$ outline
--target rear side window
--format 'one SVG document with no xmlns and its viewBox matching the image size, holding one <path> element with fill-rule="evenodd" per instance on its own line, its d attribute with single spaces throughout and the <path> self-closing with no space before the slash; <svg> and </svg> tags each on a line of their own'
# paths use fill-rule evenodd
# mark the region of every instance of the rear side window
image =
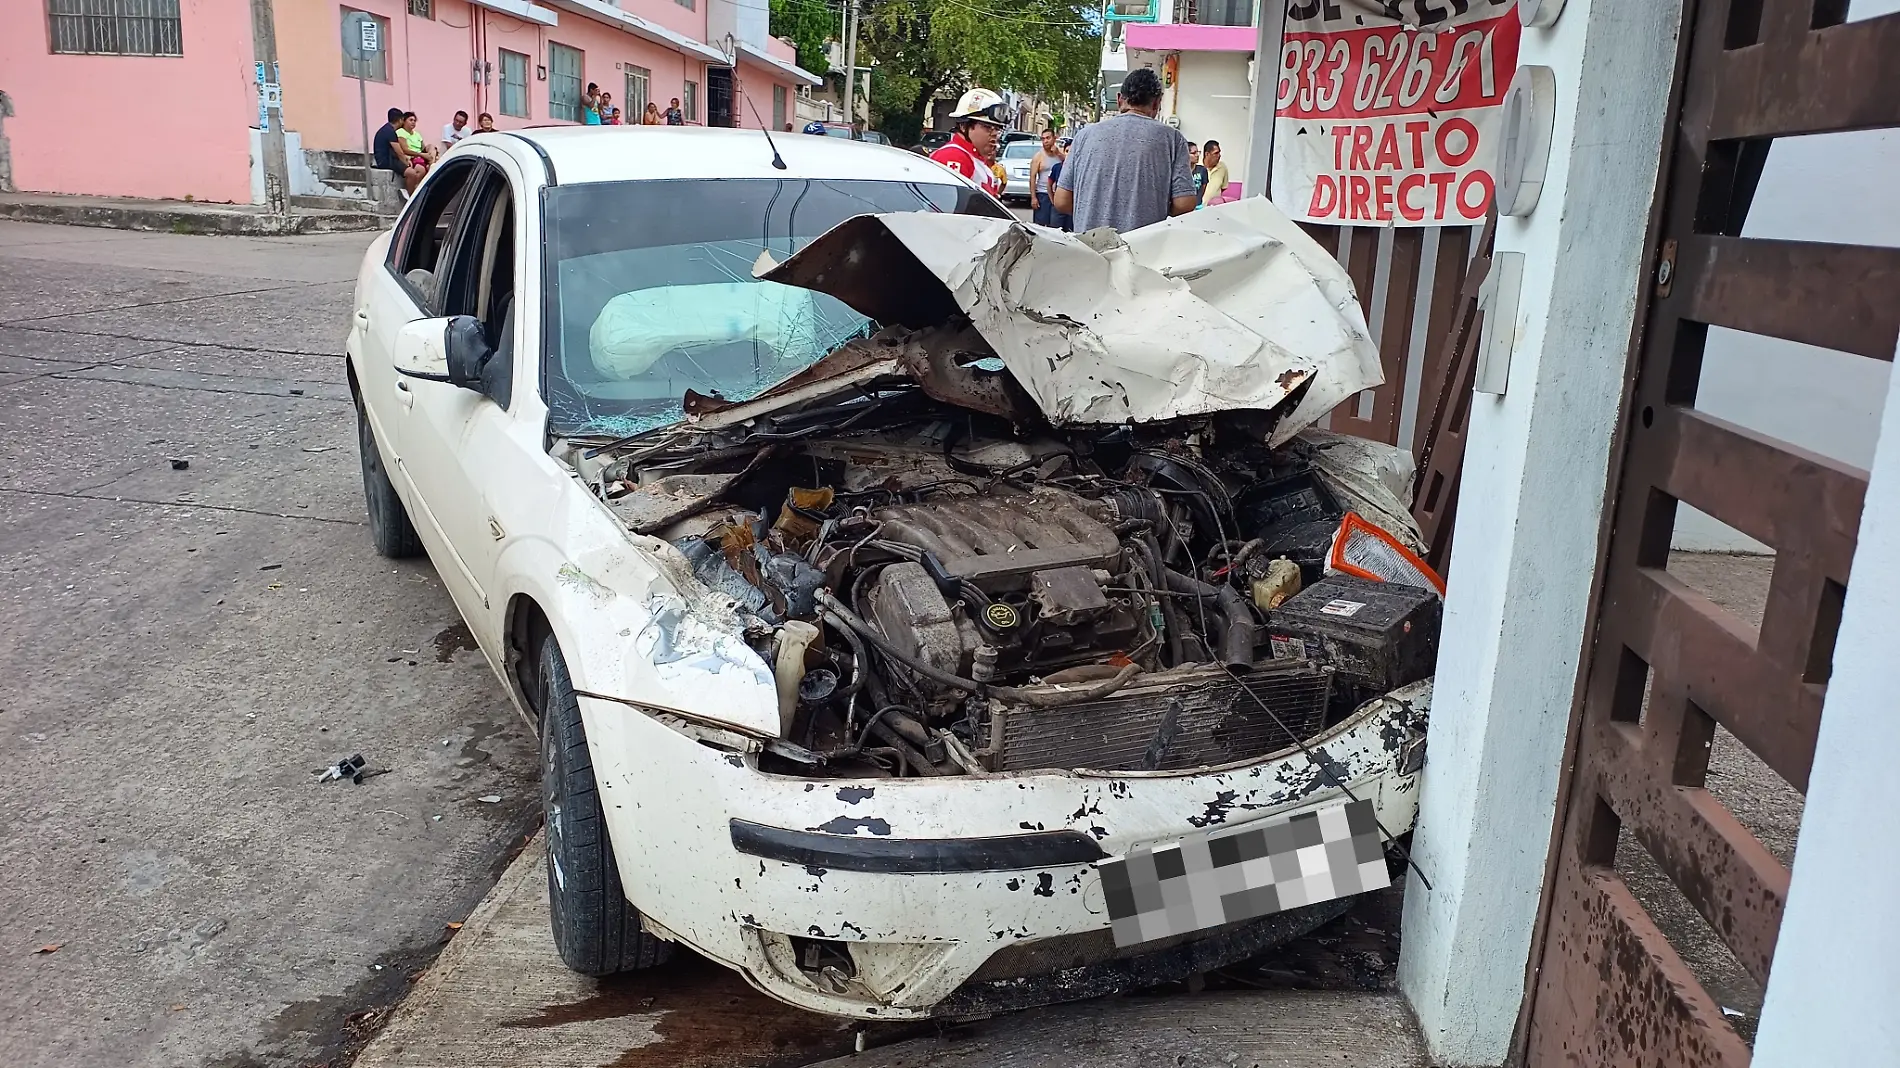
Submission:
<svg viewBox="0 0 1900 1068">
<path fill-rule="evenodd" d="M 465 162 L 446 166 L 426 182 L 397 227 L 390 249 L 389 266 L 408 286 L 425 312 L 430 315 L 439 314 L 439 302 L 435 280 L 447 267 L 445 260 L 461 211 L 473 184 L 470 180 L 477 170 L 474 164 Z"/>
</svg>

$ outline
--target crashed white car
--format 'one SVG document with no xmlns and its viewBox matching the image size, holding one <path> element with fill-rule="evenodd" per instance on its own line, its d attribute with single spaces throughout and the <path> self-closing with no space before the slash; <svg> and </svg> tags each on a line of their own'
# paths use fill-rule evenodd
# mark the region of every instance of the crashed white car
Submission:
<svg viewBox="0 0 1900 1068">
<path fill-rule="evenodd" d="M 1386 839 L 1412 827 L 1429 680 L 1389 697 L 1351 692 L 1325 658 L 1267 636 L 1274 570 L 1254 487 L 1297 469 L 1398 528 L 1410 521 L 1361 464 L 1329 473 L 1326 441 L 1302 430 L 1380 375 L 1350 284 L 1326 255 L 1262 199 L 1182 217 L 1122 239 L 1030 228 L 932 162 L 903 152 L 830 139 L 630 127 L 473 136 L 447 155 L 363 263 L 347 349 L 374 545 L 390 557 L 428 553 L 492 667 L 541 735 L 554 941 L 567 965 L 593 975 L 662 964 L 678 944 L 725 963 L 769 995 L 818 1012 L 881 1019 L 968 1015 L 1176 979 L 1241 959 L 1337 916 L 1348 902 L 1331 900 L 1127 946 L 1113 936 L 1100 865 L 1207 829 L 1368 801 Z"/>
</svg>

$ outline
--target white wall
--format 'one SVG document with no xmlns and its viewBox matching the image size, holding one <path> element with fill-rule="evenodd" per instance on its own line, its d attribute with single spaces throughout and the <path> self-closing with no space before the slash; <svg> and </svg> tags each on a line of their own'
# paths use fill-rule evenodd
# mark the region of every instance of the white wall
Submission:
<svg viewBox="0 0 1900 1068">
<path fill-rule="evenodd" d="M 1900 884 L 1900 854 L 1886 845 L 1876 827 L 1875 803 L 1892 789 L 1892 756 L 1900 750 L 1900 717 L 1895 717 L 1891 670 L 1893 622 L 1900 610 L 1900 399 L 1900 381 L 1889 382 L 1884 431 L 1880 431 L 1826 697 L 1788 895 L 1754 1050 L 1755 1068 L 1805 1068 L 1809 1065 L 1900 1065 L 1900 1016 L 1893 1007 L 1900 994 L 1900 914 L 1892 906 L 1893 887 Z"/>
<path fill-rule="evenodd" d="M 1245 172 L 1250 138 L 1250 100 L 1252 87 L 1247 75 L 1251 53 L 1198 52 L 1180 54 L 1177 84 L 1171 92 L 1180 131 L 1197 145 L 1212 139 L 1220 142 L 1232 182 L 1240 182 Z"/>
<path fill-rule="evenodd" d="M 1679 0 L 1570 0 L 1553 28 L 1525 31 L 1519 61 L 1553 68 L 1558 89 L 1548 179 L 1532 216 L 1500 220 L 1495 248 L 1525 256 L 1507 392 L 1473 400 L 1414 852 L 1432 887 L 1412 875 L 1405 890 L 1399 984 L 1419 1019 L 1434 1064 L 1502 1064 L 1520 1007 L 1555 812 L 1557 787 L 1590 597 L 1612 433 L 1618 421 L 1627 345 L 1647 254 L 1645 239 L 1680 17 Z"/>
<path fill-rule="evenodd" d="M 1710 331 L 1696 408 L 1864 469 L 1872 461 L 1891 364 L 1790 342 L 1718 328 Z M 1900 175 L 1900 130 L 1878 130 L 1780 139 L 1773 144 L 1742 235 L 1759 238 L 1900 246 L 1900 200 L 1894 195 Z M 1767 553 L 1767 547 L 1699 513 L 1679 515 L 1673 544 L 1680 549 Z M 1900 11 L 1900 0 L 1854 0 L 1849 13 L 1854 21 Z"/>
</svg>

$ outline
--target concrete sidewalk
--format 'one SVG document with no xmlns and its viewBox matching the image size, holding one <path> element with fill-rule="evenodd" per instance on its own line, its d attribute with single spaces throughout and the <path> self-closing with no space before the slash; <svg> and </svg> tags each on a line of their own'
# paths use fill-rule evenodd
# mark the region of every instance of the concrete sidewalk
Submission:
<svg viewBox="0 0 1900 1068">
<path fill-rule="evenodd" d="M 31 222 L 190 234 L 250 235 L 254 236 L 377 230 L 388 226 L 389 219 L 364 211 L 293 207 L 288 215 L 272 215 L 261 206 L 35 193 L 0 193 L 0 218 Z"/>
<path fill-rule="evenodd" d="M 876 1025 L 866 1029 L 867 1053 L 852 1055 L 858 1025 L 785 1006 L 753 991 L 738 975 L 690 954 L 652 972 L 595 981 L 562 967 L 549 938 L 544 851 L 538 838 L 529 845 L 355 1062 L 358 1068 L 757 1068 L 821 1063 L 832 1068 L 918 1068 L 941 1065 L 1029 1068 L 1086 1063 L 1096 1068 L 1310 1068 L 1416 1068 L 1423 1063 L 1420 1043 L 1407 1009 L 1396 994 L 1276 990 L 1120 997 L 1037 1010 L 947 1029 L 933 1023 Z"/>
</svg>

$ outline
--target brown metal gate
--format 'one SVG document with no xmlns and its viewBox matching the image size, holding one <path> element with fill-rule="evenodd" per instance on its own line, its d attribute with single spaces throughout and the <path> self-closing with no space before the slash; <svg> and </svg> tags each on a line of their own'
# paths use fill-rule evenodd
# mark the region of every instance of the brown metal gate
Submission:
<svg viewBox="0 0 1900 1068">
<path fill-rule="evenodd" d="M 1720 326 L 1890 361 L 1900 329 L 1900 250 L 1739 237 L 1770 143 L 1776 137 L 1900 125 L 1900 14 L 1846 24 L 1847 0 L 1687 0 L 1677 119 L 1665 157 L 1655 265 L 1612 489 L 1613 522 L 1578 707 L 1522 1047 L 1527 1065 L 1745 1065 L 1750 1052 L 1617 871 L 1617 842 L 1623 831 L 1647 852 L 1756 981 L 1766 985 L 1789 881 L 1789 871 L 1703 786 L 1717 724 L 1804 793 L 1866 484 L 1865 473 L 1694 409 L 1707 330 Z M 1766 608 L 1757 632 L 1666 571 L 1678 501 L 1700 510 L 1777 550 Z"/>
</svg>

